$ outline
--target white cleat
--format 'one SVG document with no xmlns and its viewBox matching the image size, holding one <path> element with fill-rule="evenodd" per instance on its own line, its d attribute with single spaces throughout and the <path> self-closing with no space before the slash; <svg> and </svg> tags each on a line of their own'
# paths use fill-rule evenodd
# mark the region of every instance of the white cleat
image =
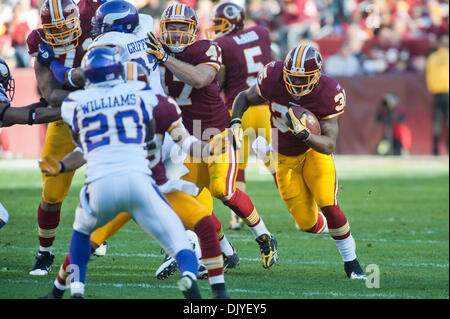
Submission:
<svg viewBox="0 0 450 319">
<path fill-rule="evenodd" d="M 107 243 L 106 241 L 98 247 L 93 253 L 94 256 L 100 257 L 104 257 L 106 255 L 107 247 Z"/>
</svg>

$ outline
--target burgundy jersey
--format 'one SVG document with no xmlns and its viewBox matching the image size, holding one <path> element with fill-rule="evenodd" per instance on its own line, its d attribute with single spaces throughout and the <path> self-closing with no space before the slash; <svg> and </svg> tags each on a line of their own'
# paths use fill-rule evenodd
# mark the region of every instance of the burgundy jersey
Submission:
<svg viewBox="0 0 450 319">
<path fill-rule="evenodd" d="M 226 78 L 223 89 L 225 96 L 225 104 L 230 111 L 233 102 L 238 93 L 247 89 L 256 83 L 256 78 L 258 74 L 271 60 L 271 43 L 269 31 L 265 27 L 259 26 L 255 26 L 239 32 L 223 36 L 215 40 L 222 49 L 223 65 L 225 66 Z"/>
<path fill-rule="evenodd" d="M 309 147 L 293 135 L 290 131 L 286 123 L 286 114 L 290 106 L 299 105 L 311 111 L 320 120 L 338 116 L 344 112 L 346 101 L 345 91 L 336 80 L 327 76 L 322 74 L 316 87 L 308 94 L 296 100 L 286 89 L 283 77 L 283 61 L 275 61 L 268 64 L 258 77 L 258 82 L 256 86 L 259 95 L 270 102 L 271 119 L 272 127 L 278 128 L 278 143 L 272 146 L 280 153 L 287 156 L 295 156 L 304 153 Z"/>
<path fill-rule="evenodd" d="M 156 164 L 150 163 L 153 177 L 157 185 L 162 185 L 168 181 L 164 164 L 162 160 L 161 152 L 161 148 L 164 138 L 165 132 L 169 132 L 180 123 L 182 122 L 181 113 L 179 109 L 175 103 L 171 103 L 170 100 L 171 99 L 161 95 L 157 95 L 159 103 L 157 105 L 153 110 L 153 115 L 155 119 L 157 140 L 160 145 L 158 145 L 158 156 L 155 156 L 155 160 Z"/>
<path fill-rule="evenodd" d="M 207 86 L 199 89 L 192 88 L 191 86 L 177 79 L 170 70 L 162 65 L 161 71 L 163 72 L 164 83 L 167 94 L 175 99 L 182 111 L 183 124 L 190 133 L 199 139 L 207 140 L 213 135 L 220 133 L 229 126 L 230 116 L 228 111 L 220 95 L 217 75 L 214 81 Z M 198 40 L 186 48 L 183 52 L 174 54 L 175 58 L 195 66 L 201 64 L 207 64 L 219 70 L 222 64 L 221 49 L 213 42 L 206 40 Z M 209 129 L 207 133 L 212 133 L 207 136 L 203 136 L 203 132 L 207 129 Z M 198 128 L 198 124 L 194 125 L 194 121 L 200 123 L 201 120 L 201 129 Z M 169 52 L 169 48 L 164 48 Z"/>
<path fill-rule="evenodd" d="M 66 53 L 57 56 L 57 60 L 63 65 L 70 68 L 79 67 L 85 52 L 92 41 L 91 34 L 91 19 L 95 14 L 96 10 L 101 4 L 95 0 L 81 0 L 78 4 L 80 15 L 80 21 L 82 33 L 79 39 L 78 46 L 70 50 Z M 44 33 L 42 27 L 34 30 L 28 35 L 26 42 L 28 47 L 28 53 L 32 56 L 37 56 L 39 43 L 43 43 Z"/>
</svg>

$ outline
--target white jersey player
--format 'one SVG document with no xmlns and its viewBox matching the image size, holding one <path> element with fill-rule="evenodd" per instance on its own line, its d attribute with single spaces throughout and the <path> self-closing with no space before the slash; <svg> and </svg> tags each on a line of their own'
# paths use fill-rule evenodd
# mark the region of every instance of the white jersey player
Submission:
<svg viewBox="0 0 450 319">
<path fill-rule="evenodd" d="M 74 140 L 82 149 L 87 166 L 86 175 L 86 183 L 80 193 L 80 204 L 76 211 L 73 234 L 70 249 L 70 260 L 76 275 L 72 277 L 71 290 L 72 297 L 82 297 L 84 293 L 84 284 L 88 259 L 90 254 L 90 244 L 89 237 L 92 232 L 112 220 L 119 212 L 128 211 L 135 222 L 156 239 L 167 252 L 176 258 L 182 275 L 178 283 L 180 289 L 187 298 L 201 298 L 196 281 L 198 268 L 197 260 L 184 231 L 183 224 L 154 184 L 146 157 L 145 142 L 151 138 L 153 109 L 157 102 L 157 98 L 148 85 L 141 81 L 125 82 L 123 78 L 123 66 L 117 53 L 111 48 L 102 46 L 89 50 L 83 59 L 81 66 L 86 79 L 85 89 L 73 92 L 67 97 L 62 106 L 61 113 L 63 119 L 71 129 Z M 77 169 L 78 167 L 61 167 L 60 172 Z"/>
<path fill-rule="evenodd" d="M 150 86 L 155 94 L 166 95 L 161 84 L 160 73 L 158 64 L 154 56 L 146 53 L 147 46 L 145 42 L 149 40 L 147 33 L 154 30 L 154 21 L 152 17 L 146 14 L 139 14 L 134 6 L 127 1 L 115 0 L 103 4 L 97 10 L 92 22 L 93 28 L 92 32 L 94 36 L 98 35 L 89 47 L 89 49 L 99 46 L 110 46 L 116 48 L 123 62 L 133 61 L 143 65 L 150 75 Z"/>
</svg>

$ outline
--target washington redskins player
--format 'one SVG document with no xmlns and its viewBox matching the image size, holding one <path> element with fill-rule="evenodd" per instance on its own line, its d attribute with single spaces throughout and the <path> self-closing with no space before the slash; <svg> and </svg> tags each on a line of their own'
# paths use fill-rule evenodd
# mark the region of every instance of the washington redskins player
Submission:
<svg viewBox="0 0 450 319">
<path fill-rule="evenodd" d="M 70 82 L 71 70 L 79 66 L 82 58 L 91 41 L 91 19 L 100 4 L 100 0 L 79 0 L 78 5 L 72 0 L 45 0 L 40 11 L 40 16 L 42 27 L 34 30 L 30 33 L 27 39 L 28 52 L 32 56 L 38 57 L 39 50 L 43 50 L 46 46 L 50 46 L 55 54 L 54 64 L 43 64 L 36 60 L 34 64 L 35 74 L 40 92 L 52 107 L 60 107 L 63 100 L 71 91 L 77 88 L 75 84 L 67 85 L 66 80 Z M 43 186 L 42 200 L 38 208 L 39 243 L 40 247 L 35 259 L 35 263 L 30 272 L 31 275 L 47 275 L 51 269 L 54 258 L 52 247 L 59 222 L 61 206 L 68 192 L 74 172 L 67 172 L 54 177 L 42 175 L 44 185 Z M 50 155 L 59 160 L 76 148 L 71 139 L 69 127 L 61 120 L 48 124 L 42 157 Z"/>
<path fill-rule="evenodd" d="M 222 63 L 221 49 L 218 45 L 208 40 L 196 40 L 198 28 L 198 19 L 195 10 L 184 4 L 177 3 L 166 8 L 162 15 L 160 23 L 161 38 L 157 39 L 153 33 L 148 33 L 149 39 L 147 52 L 154 55 L 162 67 L 164 82 L 167 94 L 176 100 L 182 111 L 183 123 L 191 135 L 206 141 L 219 134 L 225 135 L 230 119 L 229 113 L 222 100 L 217 82 L 217 75 Z M 223 154 L 214 157 L 207 162 L 203 159 L 200 163 L 191 157 L 187 157 L 185 164 L 189 171 L 183 178 L 196 184 L 201 191 L 198 199 L 212 212 L 212 200 L 211 195 L 219 199 L 245 221 L 253 233 L 260 248 L 264 268 L 269 268 L 275 263 L 277 256 L 277 242 L 267 229 L 249 197 L 235 186 L 237 169 L 236 160 L 236 150 L 230 145 Z M 230 247 L 230 256 L 234 250 Z"/>
<path fill-rule="evenodd" d="M 271 121 L 278 133 L 278 145 L 272 145 L 277 157 L 276 177 L 280 194 L 296 224 L 303 231 L 313 233 L 329 232 L 335 242 L 344 262 L 345 271 L 348 277 L 354 279 L 362 279 L 366 277 L 357 260 L 355 242 L 350 232 L 350 227 L 346 217 L 338 205 L 337 193 L 338 187 L 333 157 L 338 131 L 338 116 L 343 113 L 346 105 L 345 91 L 336 80 L 322 74 L 322 57 L 318 50 L 310 45 L 301 44 L 291 49 L 284 61 L 275 61 L 270 63 L 259 73 L 257 83 L 239 94 L 233 102 L 231 126 L 236 139 L 240 139 L 241 118 L 250 105 L 260 105 L 266 101 L 270 102 Z M 306 127 L 306 116 L 296 117 L 290 107 L 298 105 L 311 111 L 320 121 L 321 135 L 312 134 Z"/>
<path fill-rule="evenodd" d="M 244 29 L 245 21 L 245 12 L 244 8 L 235 3 L 227 1 L 218 4 L 213 11 L 212 26 L 206 30 L 207 37 L 213 39 L 221 47 L 223 64 L 219 72 L 219 85 L 224 92 L 225 104 L 231 114 L 232 103 L 237 94 L 247 89 L 256 82 L 256 77 L 266 64 L 278 58 L 271 48 L 271 42 L 269 29 L 258 25 Z M 242 119 L 242 127 L 244 131 L 249 130 L 250 134 L 244 134 L 243 143 L 238 153 L 239 162 L 236 183 L 236 187 L 245 192 L 246 188 L 245 173 L 251 144 L 259 136 L 264 137 L 270 144 L 270 111 L 264 104 L 250 107 Z M 231 211 L 230 229 L 239 230 L 243 224 L 237 220 L 237 216 Z M 275 173 L 270 161 L 263 162 L 271 173 Z"/>
</svg>

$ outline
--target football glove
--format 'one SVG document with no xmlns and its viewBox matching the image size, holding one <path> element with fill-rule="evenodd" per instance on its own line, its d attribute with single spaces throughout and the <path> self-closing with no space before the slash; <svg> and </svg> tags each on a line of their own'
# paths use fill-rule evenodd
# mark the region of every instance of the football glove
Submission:
<svg viewBox="0 0 450 319">
<path fill-rule="evenodd" d="M 296 137 L 302 140 L 306 140 L 309 137 L 310 133 L 309 129 L 306 127 L 307 113 L 303 112 L 299 120 L 294 113 L 292 109 L 293 108 L 289 108 L 288 112 L 286 113 L 287 123 L 290 130 Z"/>
<path fill-rule="evenodd" d="M 232 140 L 234 149 L 237 150 L 241 148 L 243 139 L 243 131 L 240 118 L 235 118 L 230 121 L 230 129 L 231 133 L 230 140 Z"/>
<path fill-rule="evenodd" d="M 157 39 L 153 32 L 149 32 L 148 35 L 147 33 L 149 40 L 145 42 L 148 48 L 146 52 L 155 56 L 155 57 L 159 63 L 164 63 L 166 62 L 168 58 L 168 54 L 167 53 L 164 49 L 159 39 Z"/>
<path fill-rule="evenodd" d="M 48 67 L 49 67 L 51 63 L 55 58 L 55 54 L 51 46 L 47 43 L 40 43 L 38 46 L 38 53 L 37 58 L 38 62 Z"/>
<path fill-rule="evenodd" d="M 41 172 L 47 176 L 56 176 L 60 174 L 61 172 L 61 166 L 60 162 L 53 157 L 51 156 L 46 156 L 40 161 L 39 162 L 39 166 L 41 170 Z"/>
</svg>

